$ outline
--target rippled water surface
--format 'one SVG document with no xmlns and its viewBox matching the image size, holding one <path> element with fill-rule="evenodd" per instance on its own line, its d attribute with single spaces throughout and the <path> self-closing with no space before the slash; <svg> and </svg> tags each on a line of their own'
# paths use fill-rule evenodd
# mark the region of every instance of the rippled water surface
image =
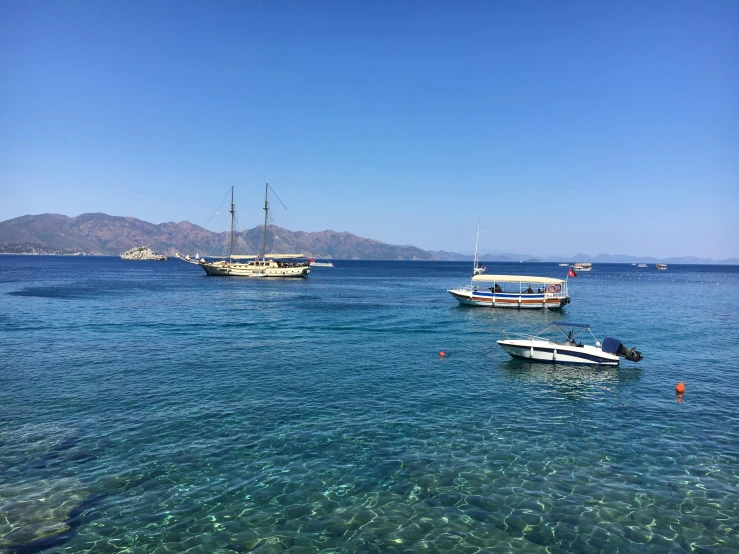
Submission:
<svg viewBox="0 0 739 554">
<path fill-rule="evenodd" d="M 468 282 L 471 263 L 379 262 L 335 262 L 335 269 L 315 268 L 308 280 L 278 281 L 206 277 L 200 268 L 180 262 L 125 262 L 118 259 L 0 256 L 0 552 L 262 552 L 736 552 L 739 548 L 739 412 L 737 398 L 739 347 L 739 267 L 672 266 L 665 272 L 624 265 L 600 265 L 570 281 L 572 303 L 562 312 L 525 312 L 459 307 L 445 289 Z M 598 339 L 611 335 L 644 352 L 645 360 L 616 369 L 539 365 L 511 360 L 495 343 L 501 330 L 535 332 L 557 320 L 591 323 Z M 491 272 L 560 276 L 567 270 L 554 264 L 488 264 Z M 684 380 L 686 395 L 677 399 L 673 387 Z"/>
</svg>

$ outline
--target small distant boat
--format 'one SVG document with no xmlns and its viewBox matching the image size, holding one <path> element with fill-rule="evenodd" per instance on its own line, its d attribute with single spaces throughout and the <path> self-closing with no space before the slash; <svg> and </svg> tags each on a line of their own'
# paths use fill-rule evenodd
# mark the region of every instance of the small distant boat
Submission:
<svg viewBox="0 0 739 554">
<path fill-rule="evenodd" d="M 657 263 L 655 266 L 657 270 L 667 270 L 667 264 L 661 263 Z"/>
<path fill-rule="evenodd" d="M 570 264 L 568 263 L 559 263 L 558 265 L 561 267 L 569 267 Z"/>
<path fill-rule="evenodd" d="M 645 268 L 648 267 L 647 264 L 643 263 L 639 263 L 637 267 L 641 268 Z"/>
<path fill-rule="evenodd" d="M 478 252 L 479 240 L 480 226 L 478 220 L 478 226 L 476 244 L 474 257 L 473 268 L 473 276 L 476 275 L 484 274 L 487 268 L 481 265 L 478 260 Z"/>
<path fill-rule="evenodd" d="M 310 266 L 313 267 L 325 267 L 332 268 L 335 266 L 330 262 L 316 262 L 312 256 L 310 259 Z"/>
<path fill-rule="evenodd" d="M 634 348 L 628 349 L 618 339 L 606 337 L 601 345 L 590 330 L 590 324 L 556 322 L 536 335 L 523 335 L 509 334 L 503 330 L 497 344 L 503 348 L 511 357 L 530 361 L 563 364 L 582 364 L 602 366 L 618 366 L 621 357 L 633 362 L 638 362 L 643 359 L 643 355 Z M 594 341 L 594 345 L 587 345 L 577 341 L 577 335 L 584 331 L 588 332 Z M 541 336 L 556 330 L 561 332 L 564 338 L 557 340 Z"/>
<path fill-rule="evenodd" d="M 195 260 L 199 260 L 200 258 L 198 252 L 196 252 L 195 259 Z"/>
<path fill-rule="evenodd" d="M 501 308 L 534 309 L 559 309 L 570 303 L 567 286 L 567 280 L 544 277 L 508 275 L 477 275 L 472 277 L 471 284 L 447 291 L 462 305 L 471 306 Z"/>
<path fill-rule="evenodd" d="M 573 268 L 577 271 L 583 271 L 587 272 L 592 270 L 592 263 L 590 262 L 578 262 L 574 264 L 573 263 Z"/>
</svg>

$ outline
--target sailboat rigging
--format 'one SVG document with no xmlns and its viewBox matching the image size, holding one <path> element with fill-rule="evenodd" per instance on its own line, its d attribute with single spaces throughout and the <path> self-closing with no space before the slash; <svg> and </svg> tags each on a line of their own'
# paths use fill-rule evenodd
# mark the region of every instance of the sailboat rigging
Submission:
<svg viewBox="0 0 739 554">
<path fill-rule="evenodd" d="M 235 215 L 234 186 L 231 187 L 231 226 L 229 240 L 229 250 L 228 259 L 213 262 L 209 262 L 203 257 L 198 264 L 203 268 L 207 275 L 216 276 L 274 277 L 278 278 L 297 277 L 307 277 L 311 271 L 309 263 L 302 254 L 277 254 L 267 253 L 267 231 L 269 216 L 269 183 L 265 187 L 265 218 L 261 256 L 257 255 L 249 256 L 234 255 L 235 225 Z M 245 259 L 250 260 L 245 262 L 234 261 L 234 260 Z"/>
<path fill-rule="evenodd" d="M 476 244 L 474 258 L 473 271 L 473 275 L 477 275 L 485 273 L 487 268 L 481 265 L 478 260 L 478 251 L 479 243 L 480 225 L 478 220 L 478 226 Z"/>
</svg>

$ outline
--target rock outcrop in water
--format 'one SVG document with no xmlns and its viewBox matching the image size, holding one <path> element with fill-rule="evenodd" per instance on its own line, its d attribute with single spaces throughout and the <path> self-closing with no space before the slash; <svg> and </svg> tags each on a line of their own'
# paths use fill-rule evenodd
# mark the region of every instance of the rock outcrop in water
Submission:
<svg viewBox="0 0 739 554">
<path fill-rule="evenodd" d="M 10 548 L 9 552 L 24 551 L 19 545 L 25 545 L 62 534 L 70 530 L 69 518 L 71 513 L 80 505 L 89 494 L 81 482 L 72 478 L 63 478 L 55 480 L 40 479 L 16 484 L 4 483 L 0 486 L 0 552 L 6 552 L 5 548 Z M 37 551 L 26 548 L 25 551 Z"/>
<path fill-rule="evenodd" d="M 168 259 L 167 256 L 155 254 L 150 248 L 142 246 L 128 250 L 121 255 L 122 260 L 132 260 L 155 261 L 164 261 Z"/>
</svg>

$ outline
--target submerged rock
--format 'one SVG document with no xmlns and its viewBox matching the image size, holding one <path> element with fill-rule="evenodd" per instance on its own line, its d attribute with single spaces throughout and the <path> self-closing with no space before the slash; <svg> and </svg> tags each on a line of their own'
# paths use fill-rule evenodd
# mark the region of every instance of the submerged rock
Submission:
<svg viewBox="0 0 739 554">
<path fill-rule="evenodd" d="M 163 261 L 168 260 L 167 256 L 155 254 L 150 248 L 142 246 L 128 250 L 121 255 L 121 259 L 126 260 L 134 260 L 157 261 Z"/>
<path fill-rule="evenodd" d="M 81 504 L 89 493 L 80 481 L 69 477 L 56 480 L 39 480 L 30 483 L 16 484 L 0 483 L 0 549 L 29 543 L 63 533 L 70 529 L 68 521 L 73 510 Z"/>
</svg>

